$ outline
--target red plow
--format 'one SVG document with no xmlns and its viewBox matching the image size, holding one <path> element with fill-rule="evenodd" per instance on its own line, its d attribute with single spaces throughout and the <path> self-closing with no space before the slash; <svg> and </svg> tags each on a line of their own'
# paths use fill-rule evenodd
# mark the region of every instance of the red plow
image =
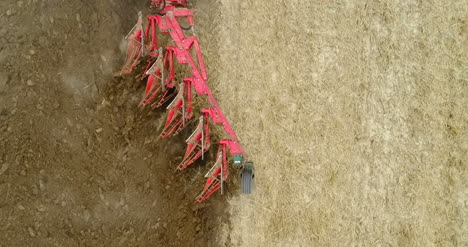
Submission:
<svg viewBox="0 0 468 247">
<path fill-rule="evenodd" d="M 152 109 L 167 105 L 168 115 L 164 128 L 160 136 L 164 138 L 177 135 L 187 126 L 195 126 L 195 131 L 186 139 L 187 147 L 183 159 L 175 169 L 182 171 L 199 159 L 204 159 L 205 154 L 213 144 L 210 134 L 210 127 L 214 125 L 220 125 L 228 138 L 223 139 L 216 143 L 218 147 L 214 164 L 208 171 L 205 176 L 207 180 L 201 194 L 196 198 L 196 202 L 202 202 L 214 193 L 219 190 L 223 193 L 223 183 L 228 179 L 229 171 L 228 163 L 232 161 L 234 167 L 241 169 L 242 192 L 249 195 L 252 191 L 253 175 L 253 162 L 245 162 L 246 153 L 207 84 L 208 77 L 198 40 L 191 31 L 194 25 L 193 10 L 188 8 L 186 0 L 151 0 L 152 14 L 146 16 L 146 29 L 142 13 L 138 12 L 138 22 L 126 37 L 128 41 L 127 54 L 122 73 L 130 73 L 143 59 L 147 59 L 147 65 L 141 78 L 146 80 L 146 87 L 139 105 L 140 108 L 151 107 Z M 193 93 L 205 97 L 209 103 L 206 107 L 195 111 L 193 107 Z M 187 65 L 191 73 L 186 78 L 176 78 L 175 67 L 176 63 Z M 169 35 L 172 46 L 161 46 L 158 42 L 158 35 Z M 188 23 L 188 27 L 181 26 L 181 21 Z M 192 36 L 187 35 L 190 32 Z"/>
</svg>

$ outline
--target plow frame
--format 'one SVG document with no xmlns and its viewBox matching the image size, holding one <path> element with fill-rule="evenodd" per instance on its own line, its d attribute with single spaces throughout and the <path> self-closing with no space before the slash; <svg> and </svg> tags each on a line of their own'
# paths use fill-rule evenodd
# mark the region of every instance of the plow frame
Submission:
<svg viewBox="0 0 468 247">
<path fill-rule="evenodd" d="M 195 130 L 187 140 L 187 147 L 182 162 L 177 166 L 176 170 L 182 170 L 192 164 L 199 158 L 204 158 L 204 154 L 211 145 L 209 123 L 221 125 L 230 138 L 219 141 L 219 147 L 215 164 L 206 175 L 207 179 L 203 192 L 196 198 L 197 202 L 202 202 L 219 189 L 222 191 L 223 182 L 228 178 L 227 154 L 228 150 L 233 157 L 234 165 L 243 168 L 243 160 L 247 155 L 230 124 L 220 107 L 207 84 L 208 77 L 199 42 L 195 36 L 186 37 L 184 32 L 192 28 L 194 24 L 193 15 L 193 10 L 187 9 L 186 0 L 167 0 L 168 4 L 163 0 L 153 0 L 152 3 L 155 7 L 164 6 L 153 14 L 147 16 L 148 25 L 143 31 L 141 13 L 138 22 L 131 33 L 137 28 L 137 33 L 133 35 L 141 47 L 140 55 L 134 59 L 133 66 L 121 71 L 128 73 L 135 67 L 139 58 L 146 52 L 154 61 L 154 63 L 149 62 L 146 73 L 148 77 L 145 93 L 141 101 L 140 106 L 150 105 L 154 108 L 162 105 L 170 99 L 169 91 L 177 94 L 167 108 L 169 112 L 161 137 L 165 137 L 179 133 L 190 121 L 193 116 L 192 101 L 192 85 L 196 94 L 206 96 L 211 107 L 200 109 L 201 116 Z M 180 64 L 187 64 L 193 76 L 184 78 L 181 84 L 177 87 L 174 69 L 174 55 Z M 161 34 L 168 34 L 176 46 L 165 46 L 165 55 L 158 45 L 157 34 L 158 29 Z M 189 24 L 189 28 L 182 27 L 179 22 L 179 18 L 185 18 Z M 163 92 L 161 98 L 152 103 L 159 92 Z M 249 169 L 253 169 L 253 162 L 247 162 Z M 166 67 L 168 72 L 165 79 L 165 74 Z M 172 90 L 168 90 L 169 87 L 180 91 Z"/>
</svg>

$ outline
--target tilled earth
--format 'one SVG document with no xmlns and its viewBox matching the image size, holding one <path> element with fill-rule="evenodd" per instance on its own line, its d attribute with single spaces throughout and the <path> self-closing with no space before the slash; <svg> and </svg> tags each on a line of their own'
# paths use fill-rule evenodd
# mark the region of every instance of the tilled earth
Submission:
<svg viewBox="0 0 468 247">
<path fill-rule="evenodd" d="M 144 1 L 66 1 L 8 0 L 0 2 L 0 240 L 0 246 L 215 246 L 215 230 L 223 219 L 225 202 L 218 194 L 204 204 L 196 204 L 194 199 L 201 190 L 204 182 L 203 175 L 207 167 L 196 164 L 183 173 L 173 172 L 185 149 L 184 138 L 188 133 L 172 139 L 159 139 L 159 135 L 165 115 L 162 110 L 139 112 L 136 107 L 143 88 L 131 76 L 114 76 L 122 63 L 121 40 L 136 21 L 136 14 L 139 9 L 145 9 Z"/>
</svg>

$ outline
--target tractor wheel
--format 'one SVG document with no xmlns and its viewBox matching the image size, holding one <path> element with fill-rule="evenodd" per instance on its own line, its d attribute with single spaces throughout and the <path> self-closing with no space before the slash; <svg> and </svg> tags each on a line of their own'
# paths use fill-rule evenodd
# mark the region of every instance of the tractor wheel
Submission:
<svg viewBox="0 0 468 247">
<path fill-rule="evenodd" d="M 253 168 L 250 168 L 244 167 L 242 170 L 241 174 L 242 178 L 241 187 L 242 185 L 242 192 L 245 194 L 250 194 L 252 193 L 253 181 L 254 174 L 253 173 Z"/>
</svg>

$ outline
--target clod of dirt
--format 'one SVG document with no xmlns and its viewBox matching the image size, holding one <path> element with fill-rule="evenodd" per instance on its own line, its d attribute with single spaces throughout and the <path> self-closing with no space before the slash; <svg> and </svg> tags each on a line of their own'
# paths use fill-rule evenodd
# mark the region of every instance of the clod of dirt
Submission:
<svg viewBox="0 0 468 247">
<path fill-rule="evenodd" d="M 44 205 L 39 205 L 37 208 L 37 209 L 39 212 L 43 212 L 47 210 L 46 209 Z"/>
<path fill-rule="evenodd" d="M 1 73 L 0 74 L 0 93 L 5 91 L 6 90 L 6 86 L 9 80 L 9 76 L 7 74 Z"/>
<path fill-rule="evenodd" d="M 9 163 L 5 163 L 1 166 L 0 171 L 0 175 L 2 175 L 9 167 Z"/>
<path fill-rule="evenodd" d="M 31 237 L 35 237 L 36 235 L 36 233 L 32 227 L 28 227 L 28 232 Z"/>
<path fill-rule="evenodd" d="M 39 182 L 39 189 L 42 191 L 46 190 L 45 189 L 45 184 L 44 179 L 40 179 Z"/>
<path fill-rule="evenodd" d="M 207 203 L 200 204 L 196 204 L 191 208 L 194 212 L 199 210 L 210 206 L 210 204 L 206 202 Z"/>
</svg>

